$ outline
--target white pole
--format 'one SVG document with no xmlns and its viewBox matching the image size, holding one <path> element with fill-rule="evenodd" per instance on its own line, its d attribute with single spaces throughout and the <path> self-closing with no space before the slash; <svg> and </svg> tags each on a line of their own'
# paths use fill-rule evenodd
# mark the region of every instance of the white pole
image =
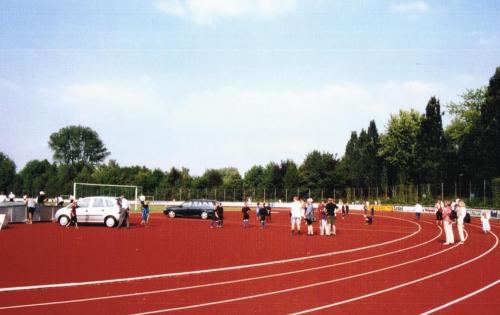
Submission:
<svg viewBox="0 0 500 315">
<path fill-rule="evenodd" d="M 73 193 L 73 197 L 76 201 L 76 182 L 74 182 Z"/>
<path fill-rule="evenodd" d="M 134 210 L 137 211 L 138 194 L 138 189 L 136 186 L 135 191 L 135 203 Z"/>
</svg>

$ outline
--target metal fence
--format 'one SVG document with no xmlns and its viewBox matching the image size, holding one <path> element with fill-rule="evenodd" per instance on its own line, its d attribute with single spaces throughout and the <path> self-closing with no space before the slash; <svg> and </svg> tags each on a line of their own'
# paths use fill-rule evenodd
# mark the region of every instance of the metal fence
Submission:
<svg viewBox="0 0 500 315">
<path fill-rule="evenodd" d="M 292 201 L 293 196 L 299 196 L 305 198 L 312 198 L 317 201 L 332 197 L 346 202 L 359 203 L 367 200 L 388 203 L 413 204 L 417 202 L 430 205 L 434 204 L 436 200 L 453 200 L 457 198 L 463 199 L 469 206 L 500 206 L 494 202 L 495 192 L 500 190 L 500 187 L 492 187 L 491 180 L 482 180 L 484 181 L 461 183 L 462 182 L 413 185 L 390 185 L 372 187 L 316 188 L 299 187 L 295 188 L 205 188 L 198 189 L 188 188 L 172 188 L 143 192 L 144 194 L 154 196 L 154 200 L 180 200 L 205 198 L 223 201 L 242 201 L 247 200 L 273 202 L 287 202 Z"/>
</svg>

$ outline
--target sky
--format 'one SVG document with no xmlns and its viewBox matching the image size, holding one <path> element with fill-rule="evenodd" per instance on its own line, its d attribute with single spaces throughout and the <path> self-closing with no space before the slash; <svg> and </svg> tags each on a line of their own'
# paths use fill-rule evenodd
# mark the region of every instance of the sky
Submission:
<svg viewBox="0 0 500 315">
<path fill-rule="evenodd" d="M 430 96 L 438 96 L 443 107 L 451 101 L 458 101 L 466 89 L 484 86 L 500 64 L 500 1 L 428 0 L 424 1 L 250 0 L 63 0 L 57 1 L 1 0 L 0 7 L 0 150 L 13 159 L 19 171 L 29 160 L 53 158 L 47 143 L 51 134 L 68 125 L 84 125 L 96 130 L 115 160 L 121 165 L 144 165 L 150 168 L 188 167 L 193 175 L 201 175 L 207 168 L 236 167 L 243 173 L 254 165 L 291 159 L 300 164 L 311 150 L 325 151 L 342 156 L 351 131 L 367 127 L 372 118 L 383 133 L 391 114 L 413 108 L 423 113 Z"/>
</svg>

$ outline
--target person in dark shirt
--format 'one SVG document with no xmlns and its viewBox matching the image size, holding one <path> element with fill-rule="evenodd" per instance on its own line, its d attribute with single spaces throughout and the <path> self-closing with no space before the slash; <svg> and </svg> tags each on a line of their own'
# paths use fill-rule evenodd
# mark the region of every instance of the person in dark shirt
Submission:
<svg viewBox="0 0 500 315">
<path fill-rule="evenodd" d="M 210 226 L 211 228 L 218 227 L 219 225 L 219 205 L 217 202 L 216 204 L 212 218 L 211 226 Z"/>
<path fill-rule="evenodd" d="M 242 207 L 243 221 L 243 226 L 244 228 L 248 228 L 249 224 L 249 214 L 251 210 L 248 206 L 246 202 L 245 201 L 243 208 Z"/>
<path fill-rule="evenodd" d="M 350 215 L 349 214 L 349 206 L 347 203 L 345 206 L 346 216 Z"/>
<path fill-rule="evenodd" d="M 332 235 L 336 235 L 335 218 L 336 211 L 339 207 L 335 204 L 335 200 L 331 198 L 329 198 L 327 203 L 325 207 L 326 208 L 327 218 L 327 227 L 326 231 L 328 236 Z"/>
<path fill-rule="evenodd" d="M 222 206 L 222 203 L 219 202 L 218 208 L 217 213 L 218 211 L 218 227 L 222 228 L 223 227 L 224 215 L 224 210 Z"/>
<path fill-rule="evenodd" d="M 261 228 L 265 228 L 266 219 L 267 215 L 267 207 L 265 202 L 264 202 L 259 210 L 258 217 L 259 215 L 261 226 Z"/>
<path fill-rule="evenodd" d="M 145 201 L 141 200 L 142 211 L 141 212 L 141 225 L 147 225 L 149 221 L 149 203 L 148 203 Z"/>
<path fill-rule="evenodd" d="M 270 223 L 271 221 L 271 207 L 269 203 L 267 203 L 266 207 L 265 205 L 266 213 L 266 221 Z"/>
</svg>

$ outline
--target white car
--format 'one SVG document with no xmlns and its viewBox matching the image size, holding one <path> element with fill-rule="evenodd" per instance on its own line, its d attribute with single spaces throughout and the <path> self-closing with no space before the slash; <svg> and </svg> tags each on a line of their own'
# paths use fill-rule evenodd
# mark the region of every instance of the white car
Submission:
<svg viewBox="0 0 500 315">
<path fill-rule="evenodd" d="M 114 227 L 119 219 L 119 207 L 115 197 L 109 197 L 99 196 L 97 197 L 87 197 L 78 200 L 78 206 L 76 210 L 78 223 L 103 223 L 108 227 Z M 54 215 L 55 219 L 60 225 L 65 226 L 70 221 L 71 215 L 71 204 L 63 208 L 58 209 Z"/>
</svg>

